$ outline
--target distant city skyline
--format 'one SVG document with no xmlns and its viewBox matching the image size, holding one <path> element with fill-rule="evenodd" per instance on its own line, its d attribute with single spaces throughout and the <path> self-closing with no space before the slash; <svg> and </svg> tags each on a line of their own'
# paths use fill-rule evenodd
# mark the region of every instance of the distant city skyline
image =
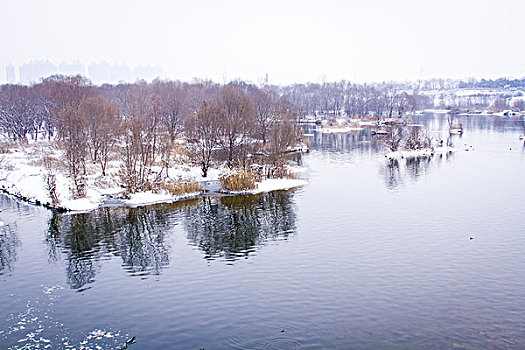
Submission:
<svg viewBox="0 0 525 350">
<path fill-rule="evenodd" d="M 18 67 L 12 64 L 8 64 L 5 68 L 5 83 L 14 83 L 27 84 L 40 82 L 42 78 L 45 78 L 55 74 L 68 75 L 81 75 L 90 79 L 94 84 L 117 83 L 121 81 L 128 82 L 134 82 L 138 79 L 142 79 L 150 82 L 156 78 L 164 78 L 163 68 L 159 66 L 145 65 L 131 67 L 123 63 L 118 63 L 98 62 L 85 65 L 79 62 L 62 62 L 57 64 L 53 62 L 41 60 L 37 60 L 25 63 Z"/>
<path fill-rule="evenodd" d="M 470 77 L 492 79 L 502 77 L 522 78 L 525 74 L 523 38 L 521 25 L 525 2 L 514 0 L 431 0 L 422 2 L 414 0 L 389 1 L 385 0 L 356 1 L 330 0 L 322 1 L 300 0 L 254 2 L 241 0 L 162 1 L 115 0 L 111 1 L 94 0 L 86 4 L 62 0 L 39 1 L 35 0 L 1 1 L 0 41 L 2 45 L 0 57 L 0 82 L 9 80 L 6 68 L 11 64 L 17 67 L 32 61 L 79 62 L 86 67 L 97 62 L 137 67 L 141 64 L 162 67 L 165 78 L 189 81 L 194 78 L 211 79 L 218 82 L 240 79 L 257 83 L 269 76 L 269 83 L 282 84 L 344 80 L 362 82 L 440 78 L 466 79 Z"/>
</svg>

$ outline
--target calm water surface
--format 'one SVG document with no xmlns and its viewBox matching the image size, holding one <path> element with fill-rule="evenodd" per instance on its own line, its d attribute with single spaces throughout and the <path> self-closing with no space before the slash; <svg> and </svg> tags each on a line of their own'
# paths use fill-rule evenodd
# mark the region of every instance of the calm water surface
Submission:
<svg viewBox="0 0 525 350">
<path fill-rule="evenodd" d="M 58 215 L 2 196 L 0 219 L 9 224 L 0 230 L 0 349 L 120 349 L 134 336 L 137 340 L 128 349 L 477 349 L 525 348 L 525 230 L 524 201 L 525 147 L 518 137 L 523 131 L 523 120 L 476 116 L 461 118 L 466 134 L 451 138 L 458 151 L 452 155 L 417 161 L 403 159 L 393 164 L 386 161 L 381 144 L 365 130 L 354 134 L 328 135 L 314 133 L 311 152 L 302 159 L 309 185 L 293 191 L 242 197 L 208 197 L 182 203 L 136 208 L 105 208 L 88 214 Z M 425 124 L 432 137 L 445 138 L 446 116 L 429 115 L 415 121 Z"/>
</svg>

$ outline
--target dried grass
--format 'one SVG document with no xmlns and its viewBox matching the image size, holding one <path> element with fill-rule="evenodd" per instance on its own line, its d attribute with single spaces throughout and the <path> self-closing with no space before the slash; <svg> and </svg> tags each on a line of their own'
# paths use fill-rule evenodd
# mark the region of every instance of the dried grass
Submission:
<svg viewBox="0 0 525 350">
<path fill-rule="evenodd" d="M 229 173 L 224 175 L 219 178 L 222 188 L 229 191 L 244 191 L 254 189 L 256 188 L 257 175 L 250 171 L 240 170 L 238 171 Z"/>
<path fill-rule="evenodd" d="M 8 143 L 2 142 L 4 143 L 0 143 L 0 154 L 5 154 L 10 152 L 11 147 Z"/>
<path fill-rule="evenodd" d="M 67 171 L 67 167 L 62 160 L 55 157 L 50 156 L 46 155 L 42 155 L 44 156 L 39 157 L 28 162 L 28 165 L 36 167 L 41 167 L 45 168 L 49 173 L 49 171 L 60 172 L 65 172 Z"/>
<path fill-rule="evenodd" d="M 161 183 L 161 187 L 169 192 L 173 195 L 181 195 L 198 192 L 202 191 L 202 187 L 198 182 L 194 181 L 190 181 L 178 179 L 179 180 L 166 183 Z"/>
</svg>

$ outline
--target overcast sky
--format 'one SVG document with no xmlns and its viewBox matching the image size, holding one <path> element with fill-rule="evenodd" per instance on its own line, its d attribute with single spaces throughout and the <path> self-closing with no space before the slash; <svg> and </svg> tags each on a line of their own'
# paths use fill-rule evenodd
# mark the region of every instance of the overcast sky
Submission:
<svg viewBox="0 0 525 350">
<path fill-rule="evenodd" d="M 76 1 L 0 0 L 0 80 L 5 79 L 5 67 L 9 62 L 16 66 L 34 60 L 49 60 L 55 63 L 79 61 L 85 64 L 104 60 L 111 63 L 125 63 L 131 66 L 142 64 L 160 64 L 169 78 L 187 80 L 194 77 L 209 78 L 219 82 L 236 78 L 258 82 L 268 73 L 271 83 L 285 83 L 344 79 L 354 81 L 413 80 L 421 77 L 466 78 L 525 77 L 525 53 L 523 21 L 525 0 L 472 1 L 452 0 L 381 0 L 339 1 L 335 0 L 301 1 L 198 0 L 186 1 L 124 0 L 120 1 L 102 0 Z"/>
</svg>

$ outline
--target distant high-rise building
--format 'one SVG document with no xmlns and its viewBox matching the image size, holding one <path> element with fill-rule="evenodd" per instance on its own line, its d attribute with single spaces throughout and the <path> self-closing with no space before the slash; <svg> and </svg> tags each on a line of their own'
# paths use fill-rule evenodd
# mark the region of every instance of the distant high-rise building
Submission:
<svg viewBox="0 0 525 350">
<path fill-rule="evenodd" d="M 90 64 L 86 67 L 81 63 L 77 61 L 70 63 L 63 62 L 58 65 L 52 63 L 48 61 L 31 61 L 20 66 L 18 70 L 18 80 L 15 67 L 11 64 L 7 65 L 5 69 L 6 75 L 6 81 L 9 83 L 17 83 L 26 84 L 37 83 L 42 79 L 55 74 L 60 74 L 68 76 L 80 75 L 88 77 L 94 84 L 116 84 L 120 82 L 130 83 L 140 79 L 150 82 L 157 78 L 161 78 L 164 76 L 162 67 L 158 65 L 143 65 L 133 68 L 124 63 L 116 64 L 111 64 L 104 61 Z"/>
<path fill-rule="evenodd" d="M 100 62 L 98 63 L 93 63 L 88 66 L 88 76 L 91 81 L 95 84 L 101 84 L 108 83 L 109 81 L 109 65 L 105 62 Z"/>
<path fill-rule="evenodd" d="M 84 66 L 79 62 L 68 63 L 62 62 L 64 63 L 59 64 L 59 73 L 67 76 L 80 75 L 85 76 L 86 74 Z"/>
<path fill-rule="evenodd" d="M 133 72 L 131 68 L 125 64 L 121 64 L 117 65 L 111 65 L 109 71 L 109 83 L 128 82 L 132 82 L 135 80 L 134 77 Z"/>
<path fill-rule="evenodd" d="M 58 67 L 48 61 L 36 61 L 21 65 L 19 69 L 19 79 L 20 83 L 24 84 L 28 84 L 36 82 L 51 75 L 58 73 Z"/>
<path fill-rule="evenodd" d="M 135 78 L 133 71 L 130 67 L 125 64 L 109 64 L 105 62 L 100 62 L 98 63 L 90 64 L 88 67 L 88 71 L 89 77 L 94 84 L 102 84 L 109 83 L 113 84 L 121 82 L 133 82 Z"/>
<path fill-rule="evenodd" d="M 11 64 L 10 64 L 6 66 L 6 82 L 12 84 L 16 82 L 15 67 Z"/>
<path fill-rule="evenodd" d="M 163 76 L 163 72 L 162 67 L 161 67 L 157 65 L 155 66 L 140 66 L 135 68 L 135 78 L 138 79 L 143 79 L 147 81 L 151 81 L 155 79 L 156 78 L 160 78 Z"/>
</svg>

